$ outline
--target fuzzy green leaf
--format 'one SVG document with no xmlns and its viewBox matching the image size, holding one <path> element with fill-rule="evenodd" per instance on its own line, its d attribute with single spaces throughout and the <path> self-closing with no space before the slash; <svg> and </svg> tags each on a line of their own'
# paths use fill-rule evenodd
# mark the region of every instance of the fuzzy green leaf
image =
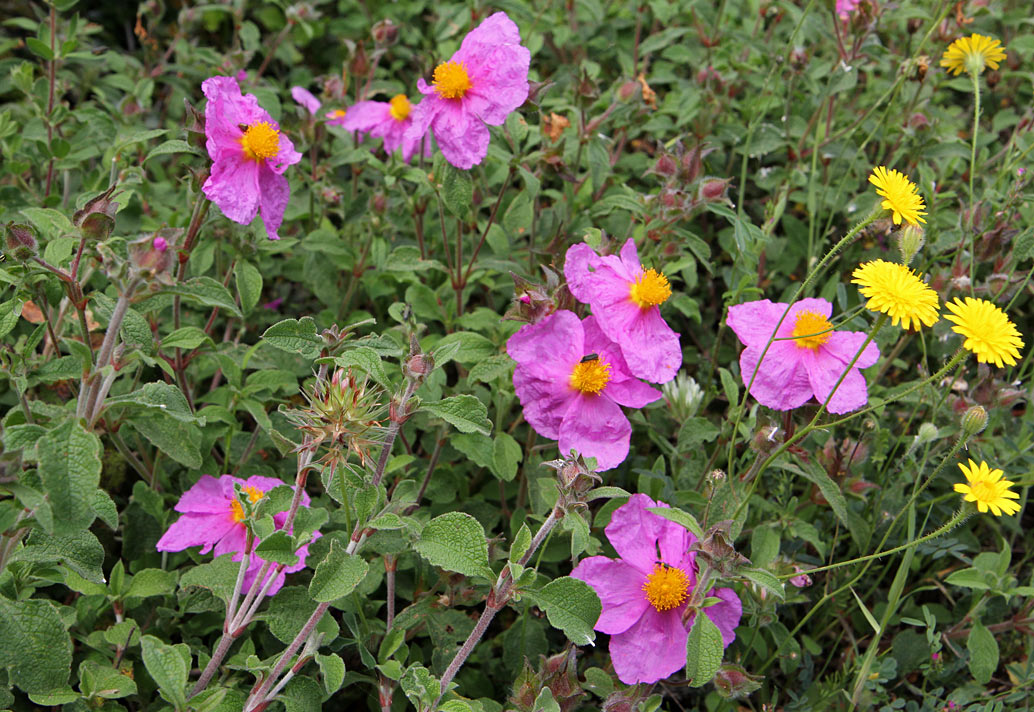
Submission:
<svg viewBox="0 0 1034 712">
<path fill-rule="evenodd" d="M 986 685 L 990 680 L 998 666 L 999 658 L 999 648 L 993 634 L 979 621 L 975 621 L 967 641 L 967 649 L 970 655 L 969 668 L 974 678 L 980 683 Z"/>
<path fill-rule="evenodd" d="M 720 667 L 724 649 L 721 632 L 712 620 L 705 613 L 701 612 L 696 614 L 692 628 L 687 639 L 686 650 L 686 676 L 691 687 L 701 687 L 711 680 Z"/>
<path fill-rule="evenodd" d="M 309 592 L 313 599 L 319 602 L 327 602 L 336 600 L 351 593 L 367 574 L 369 567 L 366 561 L 357 555 L 348 554 L 338 542 L 334 540 L 326 557 L 317 567 L 309 586 Z"/>
<path fill-rule="evenodd" d="M 460 512 L 449 512 L 434 518 L 424 528 L 420 539 L 415 545 L 415 550 L 432 564 L 441 568 L 469 576 L 478 576 L 492 580 L 495 576 L 489 567 L 488 548 L 484 530 L 481 524 L 471 515 Z"/>
<path fill-rule="evenodd" d="M 49 500 L 54 517 L 54 530 L 57 535 L 74 534 L 89 527 L 96 517 L 91 502 L 100 482 L 102 446 L 99 439 L 94 433 L 86 431 L 79 423 L 65 422 L 46 435 L 38 442 L 39 473 Z"/>
<path fill-rule="evenodd" d="M 186 644 L 168 645 L 152 635 L 146 635 L 141 638 L 142 658 L 147 671 L 158 686 L 162 697 L 179 709 L 184 707 L 186 703 L 185 691 L 191 660 L 189 649 Z"/>
<path fill-rule="evenodd" d="M 13 601 L 0 597 L 0 667 L 7 668 L 11 683 L 25 692 L 31 694 L 41 694 L 60 690 L 66 687 L 72 660 L 72 642 L 56 606 L 50 601 L 36 599 Z"/>
<path fill-rule="evenodd" d="M 263 334 L 263 340 L 280 350 L 300 355 L 307 359 L 314 359 L 318 357 L 323 343 L 318 335 L 315 321 L 310 317 L 304 317 L 300 320 L 292 319 L 287 319 L 271 326 Z"/>
<path fill-rule="evenodd" d="M 421 403 L 420 410 L 442 419 L 457 428 L 460 432 L 467 433 L 477 432 L 487 435 L 491 432 L 492 425 L 487 416 L 487 408 L 479 399 L 472 395 L 465 394 L 450 397 L 436 402 Z"/>
<path fill-rule="evenodd" d="M 563 631 L 574 644 L 580 646 L 590 644 L 595 640 L 594 627 L 602 610 L 600 599 L 592 588 L 582 581 L 574 578 L 565 576 L 555 579 L 539 590 L 529 594 L 545 612 L 551 625 Z"/>
</svg>

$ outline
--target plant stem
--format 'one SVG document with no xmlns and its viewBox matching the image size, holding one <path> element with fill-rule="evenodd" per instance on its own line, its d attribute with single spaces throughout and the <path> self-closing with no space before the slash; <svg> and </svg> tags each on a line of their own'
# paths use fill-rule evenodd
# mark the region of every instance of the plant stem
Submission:
<svg viewBox="0 0 1034 712">
<path fill-rule="evenodd" d="M 258 688 L 251 693 L 244 707 L 245 712 L 251 712 L 257 709 L 266 702 L 265 698 L 273 686 L 274 682 L 282 674 L 288 663 L 312 632 L 330 605 L 329 601 L 319 604 L 306 623 L 286 649 L 269 675 Z"/>
<path fill-rule="evenodd" d="M 100 404 L 96 402 L 101 386 L 100 371 L 109 363 L 119 335 L 119 329 L 128 309 L 131 296 L 139 283 L 139 278 L 134 278 L 130 282 L 119 297 L 113 310 L 97 359 L 94 369 L 87 380 L 83 382 L 77 407 L 77 417 L 85 417 L 88 423 L 93 421 Z"/>
<path fill-rule="evenodd" d="M 512 165 L 509 171 L 490 214 L 489 220 L 482 232 L 479 241 L 471 255 L 470 260 L 463 276 L 462 284 L 465 285 L 473 268 L 476 259 L 483 245 L 486 240 L 489 229 L 494 224 L 497 213 L 504 195 L 512 179 L 516 169 Z"/>
<path fill-rule="evenodd" d="M 974 230 L 976 215 L 976 202 L 974 192 L 975 160 L 977 149 L 980 109 L 980 94 L 979 73 L 970 71 L 973 80 L 974 102 L 974 112 L 972 136 L 970 166 L 968 187 L 970 202 L 970 266 L 969 275 L 971 296 L 975 296 L 975 287 L 974 283 L 975 273 L 975 250 L 976 234 Z"/>
</svg>

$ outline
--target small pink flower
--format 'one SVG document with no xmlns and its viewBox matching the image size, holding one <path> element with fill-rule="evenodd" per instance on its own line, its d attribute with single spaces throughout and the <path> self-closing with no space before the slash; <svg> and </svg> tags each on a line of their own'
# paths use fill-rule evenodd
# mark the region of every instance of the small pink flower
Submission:
<svg viewBox="0 0 1034 712">
<path fill-rule="evenodd" d="M 408 163 L 413 155 L 420 150 L 421 143 L 424 143 L 424 153 L 428 158 L 431 154 L 431 139 L 429 135 L 421 134 L 410 134 L 408 130 L 413 121 L 412 114 L 415 108 L 409 101 L 405 94 L 397 94 L 389 102 L 371 101 L 362 101 L 349 108 L 342 118 L 328 123 L 335 123 L 350 131 L 360 131 L 377 138 L 383 138 L 384 149 L 389 155 L 401 146 L 403 160 Z"/>
<path fill-rule="evenodd" d="M 202 88 L 208 100 L 205 112 L 206 148 L 213 162 L 210 175 L 203 187 L 204 194 L 231 220 L 247 226 L 259 213 L 270 239 L 279 239 L 278 231 L 290 196 L 289 184 L 283 174 L 287 167 L 301 161 L 301 154 L 295 151 L 289 138 L 281 133 L 278 125 L 251 94 L 242 95 L 235 78 L 218 76 L 203 81 Z"/>
<path fill-rule="evenodd" d="M 576 299 L 589 304 L 604 334 L 619 346 L 632 375 L 656 383 L 664 383 L 673 379 L 682 363 L 682 354 L 678 335 L 669 327 L 660 314 L 660 306 L 672 293 L 665 276 L 653 269 L 647 270 L 640 263 L 634 240 L 629 237 L 618 255 L 599 256 L 589 245 L 582 243 L 574 245 L 567 251 L 564 270 L 569 290 Z"/>
<path fill-rule="evenodd" d="M 812 398 L 823 403 L 868 335 L 863 332 L 833 331 L 829 319 L 833 305 L 821 298 L 801 299 L 791 307 L 775 336 L 778 340 L 772 342 L 759 368 L 759 361 L 767 343 L 788 304 L 761 300 L 729 307 L 727 323 L 746 347 L 740 356 L 741 377 L 745 386 L 755 377 L 749 391 L 760 404 L 776 410 L 790 410 L 801 406 Z M 842 414 L 863 407 L 867 402 L 867 384 L 859 370 L 875 364 L 880 355 L 876 343 L 870 342 L 838 387 L 827 407 L 829 413 Z"/>
<path fill-rule="evenodd" d="M 159 252 L 163 253 L 167 250 L 168 246 L 167 240 L 162 237 L 158 236 L 153 239 L 152 244 L 153 248 Z"/>
<path fill-rule="evenodd" d="M 244 511 L 234 492 L 234 483 L 239 484 L 252 502 L 257 502 L 270 490 L 285 483 L 277 479 L 255 475 L 245 480 L 227 475 L 217 478 L 205 475 L 184 493 L 173 509 L 183 514 L 165 533 L 156 545 L 158 551 L 180 551 L 195 546 L 201 546 L 201 555 L 213 551 L 216 557 L 229 553 L 233 554 L 232 561 L 239 561 L 243 558 L 247 537 L 247 529 L 244 523 Z M 299 559 L 297 563 L 282 570 L 269 588 L 268 595 L 274 595 L 283 585 L 286 573 L 293 573 L 305 567 L 308 548 L 308 543 L 295 552 Z M 243 589 L 248 591 L 264 561 L 257 555 L 253 555 L 243 583 Z M 288 512 L 281 512 L 273 516 L 276 529 L 283 528 Z M 310 501 L 309 496 L 303 492 L 301 503 L 307 507 Z M 313 539 L 320 537 L 319 532 L 314 532 Z"/>
<path fill-rule="evenodd" d="M 486 125 L 502 125 L 509 114 L 524 103 L 529 93 L 528 73 L 530 64 L 530 51 L 522 45 L 517 25 L 503 12 L 497 12 L 486 19 L 465 37 L 460 48 L 449 60 L 438 65 L 434 71 L 432 85 L 428 85 L 422 78 L 418 80 L 418 90 L 427 97 L 413 110 L 412 122 L 405 137 L 413 142 L 431 130 L 446 159 L 457 168 L 468 169 L 481 162 L 487 153 L 490 135 Z"/>
<path fill-rule="evenodd" d="M 835 10 L 841 20 L 845 21 L 849 19 L 850 13 L 855 12 L 861 0 L 836 0 L 836 5 Z"/>
<path fill-rule="evenodd" d="M 525 325 L 508 340 L 507 352 L 517 362 L 513 382 L 527 421 L 543 437 L 557 439 L 561 453 L 566 455 L 572 448 L 584 456 L 596 458 L 599 471 L 613 469 L 626 458 L 629 450 L 631 425 L 619 406 L 640 408 L 660 398 L 659 391 L 635 379 L 629 372 L 621 352 L 600 330 L 594 316 L 581 321 L 573 312 L 560 310 L 534 324 Z"/>
<path fill-rule="evenodd" d="M 682 527 L 648 511 L 648 507 L 668 507 L 642 494 L 636 494 L 614 512 L 604 532 L 620 559 L 597 556 L 582 559 L 570 575 L 585 582 L 595 590 L 602 603 L 602 611 L 594 629 L 611 636 L 609 650 L 616 675 L 624 684 L 653 683 L 674 674 L 686 665 L 686 640 L 696 614 L 683 621 L 683 615 L 696 585 L 696 552 L 690 551 L 697 538 Z M 726 647 L 733 641 L 742 613 L 742 604 L 731 588 L 709 590 L 708 595 L 722 601 L 703 610 L 718 628 Z"/>
<path fill-rule="evenodd" d="M 294 101 L 306 109 L 311 115 L 315 116 L 321 107 L 321 102 L 310 92 L 306 89 L 300 86 L 295 86 L 291 88 L 291 94 Z"/>
<path fill-rule="evenodd" d="M 274 311 L 279 310 L 284 300 L 284 297 L 278 297 L 262 305 L 263 308 L 269 310 Z"/>
</svg>

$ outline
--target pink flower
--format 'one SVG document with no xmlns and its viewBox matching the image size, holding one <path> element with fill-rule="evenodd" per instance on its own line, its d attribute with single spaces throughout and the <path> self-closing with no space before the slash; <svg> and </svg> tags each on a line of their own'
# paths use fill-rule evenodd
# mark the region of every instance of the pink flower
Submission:
<svg viewBox="0 0 1034 712">
<path fill-rule="evenodd" d="M 229 553 L 233 554 L 232 561 L 239 561 L 243 558 L 247 535 L 243 509 L 234 492 L 234 483 L 239 484 L 252 502 L 257 502 L 270 490 L 285 483 L 277 479 L 255 475 L 245 480 L 227 475 L 217 478 L 205 475 L 184 493 L 173 509 L 183 514 L 165 533 L 155 547 L 160 551 L 180 551 L 195 546 L 201 546 L 201 555 L 213 551 L 216 557 Z M 283 585 L 286 573 L 293 573 L 305 567 L 308 548 L 307 544 L 297 550 L 298 562 L 283 569 L 269 587 L 268 596 L 276 593 Z M 243 590 L 248 591 L 264 561 L 257 555 L 253 555 L 243 583 Z M 283 528 L 288 512 L 281 512 L 273 516 L 276 529 Z M 308 507 L 310 499 L 303 491 L 301 504 Z M 321 537 L 319 532 L 313 532 L 313 539 Z"/>
<path fill-rule="evenodd" d="M 659 306 L 671 296 L 671 289 L 665 276 L 653 269 L 648 270 L 640 264 L 634 240 L 629 237 L 618 255 L 599 256 L 588 244 L 578 243 L 567 250 L 564 270 L 569 289 L 576 299 L 589 304 L 605 335 L 618 344 L 632 375 L 655 383 L 665 383 L 674 378 L 682 362 L 682 353 L 678 336 L 661 317 Z"/>
<path fill-rule="evenodd" d="M 851 13 L 857 10 L 860 0 L 836 0 L 836 5 L 835 10 L 841 20 L 848 21 L 850 13 Z"/>
<path fill-rule="evenodd" d="M 653 683 L 682 669 L 686 663 L 686 642 L 695 614 L 684 621 L 683 616 L 697 581 L 696 552 L 689 550 L 697 538 L 682 527 L 648 511 L 648 507 L 668 507 L 642 494 L 636 494 L 614 512 L 604 532 L 620 558 L 593 556 L 580 561 L 570 575 L 585 582 L 595 590 L 602 603 L 602 611 L 594 629 L 611 636 L 609 650 L 616 675 L 625 684 Z M 719 629 L 726 647 L 735 639 L 734 631 L 741 618 L 742 605 L 732 588 L 710 590 L 707 595 L 722 601 L 703 610 Z"/>
<path fill-rule="evenodd" d="M 152 244 L 153 248 L 159 252 L 164 253 L 168 248 L 168 243 L 166 239 L 160 236 L 158 236 L 153 239 Z"/>
<path fill-rule="evenodd" d="M 269 310 L 274 311 L 279 310 L 282 305 L 284 298 L 282 297 L 278 297 L 262 305 L 263 308 Z"/>
<path fill-rule="evenodd" d="M 291 88 L 291 94 L 294 101 L 305 108 L 311 115 L 315 116 L 321 107 L 321 102 L 310 92 L 306 89 L 300 86 L 295 86 Z"/>
<path fill-rule="evenodd" d="M 559 440 L 560 453 L 567 454 L 572 448 L 582 455 L 596 458 L 599 471 L 614 468 L 626 458 L 629 450 L 631 425 L 619 406 L 639 408 L 660 398 L 661 392 L 631 377 L 620 350 L 601 332 L 594 317 L 581 320 L 571 312 L 561 310 L 534 324 L 525 325 L 508 340 L 507 351 L 517 363 L 513 378 L 516 392 L 524 409 L 524 417 L 540 436 Z"/>
<path fill-rule="evenodd" d="M 486 19 L 465 37 L 460 48 L 449 60 L 438 65 L 434 71 L 432 85 L 427 85 L 423 78 L 418 80 L 418 90 L 427 96 L 413 111 L 412 123 L 406 134 L 407 139 L 414 141 L 425 135 L 430 128 L 445 158 L 456 167 L 466 170 L 480 163 L 487 153 L 490 135 L 486 125 L 502 125 L 508 114 L 524 104 L 529 92 L 528 74 L 530 63 L 530 51 L 520 44 L 519 30 L 504 12 L 497 12 Z"/>
<path fill-rule="evenodd" d="M 425 143 L 424 147 L 425 156 L 431 156 L 431 143 L 429 135 L 425 141 L 425 134 L 416 135 L 407 132 L 413 121 L 412 112 L 414 108 L 405 94 L 397 94 L 389 102 L 371 101 L 359 102 L 349 109 L 340 120 L 333 122 L 350 131 L 360 131 L 384 140 L 384 148 L 387 153 L 392 153 L 401 146 L 403 160 L 408 163 L 413 155 L 420 149 L 421 142 Z"/>
<path fill-rule="evenodd" d="M 203 81 L 202 88 L 208 100 L 205 112 L 206 148 L 213 162 L 210 175 L 203 187 L 204 194 L 231 220 L 247 226 L 259 213 L 270 239 L 279 239 L 278 231 L 290 196 L 289 181 L 282 175 L 288 166 L 299 162 L 301 158 L 289 138 L 281 133 L 278 125 L 259 104 L 254 94 L 242 95 L 236 79 L 218 76 Z"/>
<path fill-rule="evenodd" d="M 763 366 L 758 367 L 760 356 L 788 304 L 761 300 L 730 307 L 727 323 L 746 347 L 740 356 L 741 377 L 745 385 L 750 383 L 752 375 L 757 371 L 750 392 L 761 404 L 776 410 L 790 410 L 801 406 L 813 397 L 823 403 L 867 337 L 863 332 L 835 332 L 829 320 L 833 306 L 822 298 L 803 299 L 791 306 L 774 338 L 787 340 L 773 341 L 765 356 Z M 859 370 L 873 365 L 880 356 L 876 343 L 870 342 L 836 390 L 827 407 L 829 413 L 842 414 L 863 407 L 867 402 L 867 384 Z"/>
</svg>

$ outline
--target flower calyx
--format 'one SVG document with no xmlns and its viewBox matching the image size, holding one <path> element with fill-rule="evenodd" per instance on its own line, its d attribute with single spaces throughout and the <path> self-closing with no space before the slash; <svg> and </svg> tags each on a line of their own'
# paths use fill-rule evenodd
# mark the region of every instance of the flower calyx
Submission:
<svg viewBox="0 0 1034 712">
<path fill-rule="evenodd" d="M 698 559 L 706 563 L 714 574 L 719 578 L 727 579 L 735 577 L 741 569 L 751 565 L 750 560 L 738 553 L 732 545 L 731 530 L 732 520 L 724 520 L 711 527 L 705 534 L 705 538 L 694 545 Z"/>
</svg>

